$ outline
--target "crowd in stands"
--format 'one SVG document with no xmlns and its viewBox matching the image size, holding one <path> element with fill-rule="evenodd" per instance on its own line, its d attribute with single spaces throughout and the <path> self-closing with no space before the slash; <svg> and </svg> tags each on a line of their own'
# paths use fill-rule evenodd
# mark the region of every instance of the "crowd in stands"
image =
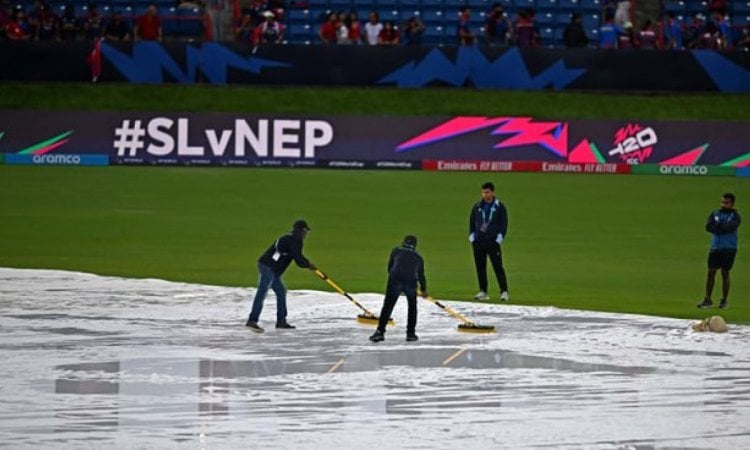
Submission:
<svg viewBox="0 0 750 450">
<path fill-rule="evenodd" d="M 182 37 L 204 39 L 210 27 L 206 26 L 206 13 L 201 5 L 184 0 L 173 6 L 164 8 L 168 14 L 161 13 L 159 4 L 147 2 L 100 6 L 95 3 L 73 3 L 69 1 L 61 4 L 48 3 L 43 0 L 35 0 L 33 5 L 28 6 L 21 4 L 12 5 L 6 0 L 0 0 L 0 40 L 28 40 L 65 42 L 103 38 L 113 41 L 128 41 L 132 40 L 161 41 L 166 33 L 173 37 Z"/>
<path fill-rule="evenodd" d="M 595 47 L 609 49 L 750 49 L 750 13 L 736 26 L 730 26 L 727 3 L 722 0 L 703 0 L 704 11 L 695 15 L 688 24 L 682 17 L 664 8 L 659 18 L 645 19 L 637 28 L 633 24 L 634 12 L 631 8 L 631 1 L 615 0 L 590 0 L 594 7 L 580 8 L 577 0 L 548 0 L 547 5 L 565 1 L 568 6 L 552 12 L 541 7 L 543 0 L 505 0 L 493 3 L 477 13 L 462 0 L 451 6 L 447 0 L 381 0 L 384 8 L 368 9 L 366 19 L 361 19 L 356 7 L 363 4 L 358 0 L 351 0 L 349 9 L 334 9 L 333 0 L 303 0 L 287 5 L 267 4 L 262 0 L 252 0 L 235 23 L 234 36 L 237 41 L 252 44 L 275 42 L 285 42 L 330 45 L 378 45 L 383 46 L 431 44 L 469 46 L 473 45 L 535 47 L 563 46 L 568 47 Z M 273 14 L 276 29 L 270 39 L 263 37 L 267 19 L 264 14 Z M 514 6 L 511 12 L 506 11 L 506 5 Z"/>
<path fill-rule="evenodd" d="M 661 16 L 646 20 L 634 27 L 634 9 L 630 0 L 501 0 L 494 3 L 465 3 L 481 0 L 238 0 L 237 13 L 231 28 L 231 36 L 223 37 L 249 45 L 296 43 L 328 45 L 374 45 L 383 46 L 428 44 L 469 46 L 572 47 L 595 47 L 607 49 L 750 49 L 750 0 L 746 2 L 747 11 L 724 0 L 661 0 Z M 125 10 L 111 2 L 102 10 L 95 4 L 68 3 L 51 5 L 42 0 L 36 0 L 33 6 L 12 5 L 6 0 L 0 0 L 0 39 L 17 40 L 50 40 L 65 41 L 105 37 L 111 40 L 160 40 L 165 36 L 210 39 L 204 6 L 189 0 L 177 0 L 178 4 L 134 3 Z M 729 16 L 736 7 L 738 21 L 733 27 Z M 366 8 L 367 18 L 360 18 L 357 8 Z"/>
</svg>

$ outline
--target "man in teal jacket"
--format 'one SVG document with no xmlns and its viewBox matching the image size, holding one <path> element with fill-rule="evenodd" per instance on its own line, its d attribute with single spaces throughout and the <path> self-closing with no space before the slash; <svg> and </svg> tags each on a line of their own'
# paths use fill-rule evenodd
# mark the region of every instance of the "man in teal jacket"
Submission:
<svg viewBox="0 0 750 450">
<path fill-rule="evenodd" d="M 698 304 L 698 308 L 708 308 L 712 306 L 712 294 L 716 272 L 720 269 L 722 277 L 722 296 L 719 307 L 725 309 L 728 305 L 728 296 L 730 288 L 730 271 L 733 266 L 738 246 L 737 230 L 741 222 L 741 218 L 738 212 L 734 207 L 735 201 L 735 195 L 731 193 L 726 193 L 722 196 L 720 209 L 713 211 L 708 217 L 705 228 L 707 232 L 712 234 L 710 249 L 708 257 L 708 272 L 706 281 L 704 301 Z"/>
</svg>

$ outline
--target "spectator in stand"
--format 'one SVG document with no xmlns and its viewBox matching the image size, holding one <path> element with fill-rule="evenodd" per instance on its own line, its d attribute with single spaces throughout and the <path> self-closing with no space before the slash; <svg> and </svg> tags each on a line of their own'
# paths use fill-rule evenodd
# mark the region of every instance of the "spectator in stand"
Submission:
<svg viewBox="0 0 750 450">
<path fill-rule="evenodd" d="M 664 30 L 665 48 L 679 50 L 683 49 L 682 28 L 681 24 L 677 19 L 674 12 L 671 11 L 667 13 L 667 20 L 664 26 Z"/>
<path fill-rule="evenodd" d="M 563 32 L 563 41 L 566 47 L 573 48 L 584 47 L 588 45 L 589 40 L 582 25 L 581 15 L 578 13 L 573 13 L 571 16 L 571 21 L 566 27 Z"/>
<path fill-rule="evenodd" d="M 711 0 L 709 4 L 708 11 L 712 14 L 717 13 L 722 16 L 726 15 L 727 11 L 727 7 L 728 5 L 727 0 Z"/>
<path fill-rule="evenodd" d="M 322 24 L 318 34 L 323 44 L 336 44 L 337 40 L 337 30 L 338 24 L 337 15 L 332 12 L 327 15 L 326 21 Z"/>
<path fill-rule="evenodd" d="M 633 24 L 630 22 L 626 22 L 623 28 L 624 33 L 618 34 L 617 39 L 617 48 L 622 49 L 633 49 L 635 46 L 635 37 Z"/>
<path fill-rule="evenodd" d="M 643 25 L 641 29 L 638 33 L 637 40 L 637 44 L 638 48 L 645 49 L 657 49 L 657 36 L 655 30 L 653 30 L 652 21 L 650 20 L 646 20 Z"/>
<path fill-rule="evenodd" d="M 538 47 L 540 40 L 540 36 L 538 31 L 534 22 L 534 14 L 533 10 L 521 10 L 518 14 L 518 18 L 515 26 L 516 46 L 523 48 Z"/>
<path fill-rule="evenodd" d="M 601 0 L 601 6 L 602 10 L 601 13 L 601 17 L 605 17 L 610 14 L 615 15 L 617 8 L 619 0 Z"/>
<path fill-rule="evenodd" d="M 459 14 L 459 19 L 457 27 L 457 42 L 459 46 L 473 46 L 475 43 L 475 36 L 469 27 L 469 23 L 471 15 L 471 10 L 467 7 L 462 7 Z"/>
<path fill-rule="evenodd" d="M 401 38 L 398 33 L 398 30 L 393 26 L 393 22 L 386 22 L 383 24 L 383 28 L 380 32 L 380 36 L 378 36 L 378 45 L 382 45 L 390 47 L 396 46 Z"/>
<path fill-rule="evenodd" d="M 400 37 L 398 32 L 395 28 L 392 22 L 386 21 L 383 26 L 383 28 L 378 38 L 378 45 L 385 46 L 397 46 L 399 43 Z"/>
<path fill-rule="evenodd" d="M 614 15 L 609 14 L 600 28 L 599 33 L 599 48 L 604 49 L 612 49 L 617 48 L 618 40 L 618 36 L 625 34 L 625 30 L 614 23 Z"/>
<path fill-rule="evenodd" d="M 105 27 L 104 31 L 104 35 L 106 39 L 114 41 L 128 41 L 131 37 L 130 29 L 123 19 L 123 15 L 121 11 L 114 11 L 110 20 Z"/>
<path fill-rule="evenodd" d="M 82 21 L 82 27 L 87 40 L 93 40 L 102 37 L 104 24 L 103 16 L 99 12 L 96 4 L 90 4 L 87 12 Z"/>
<path fill-rule="evenodd" d="M 338 11 L 336 14 L 337 19 L 336 26 L 336 43 L 340 45 L 348 45 L 351 43 L 349 37 L 349 30 L 346 24 L 347 15 L 342 11 Z"/>
<path fill-rule="evenodd" d="M 5 39 L 5 26 L 11 22 L 11 9 L 8 0 L 0 0 L 0 40 Z"/>
<path fill-rule="evenodd" d="M 276 20 L 280 22 L 282 21 L 283 17 L 279 15 L 278 9 L 287 9 L 286 0 L 267 0 L 267 7 L 276 13 Z M 306 1 L 302 3 L 307 3 Z"/>
<path fill-rule="evenodd" d="M 10 15 L 6 15 L 3 11 L 0 11 L 0 41 L 2 41 L 6 40 L 5 28 L 10 21 Z"/>
<path fill-rule="evenodd" d="M 733 34 L 731 25 L 727 17 L 717 11 L 714 15 L 714 20 L 717 29 L 719 33 L 720 41 L 720 49 L 733 49 Z"/>
<path fill-rule="evenodd" d="M 284 29 L 283 25 L 277 21 L 274 13 L 270 11 L 265 11 L 263 14 L 265 19 L 266 20 L 255 29 L 255 37 L 254 42 L 261 44 L 277 44 L 281 43 L 283 39 Z"/>
<path fill-rule="evenodd" d="M 622 0 L 617 2 L 614 18 L 614 23 L 624 29 L 626 24 L 631 21 L 631 4 L 629 0 Z"/>
<path fill-rule="evenodd" d="M 369 14 L 368 21 L 364 27 L 367 44 L 372 45 L 378 45 L 379 41 L 379 37 L 384 27 L 382 23 L 381 24 L 379 20 L 379 16 L 377 12 L 372 12 Z"/>
<path fill-rule="evenodd" d="M 34 0 L 32 9 L 28 15 L 26 15 L 26 21 L 30 28 L 32 34 L 35 34 L 42 12 L 44 4 L 42 0 Z"/>
<path fill-rule="evenodd" d="M 186 9 L 194 9 L 202 7 L 199 3 L 193 0 L 178 0 L 177 4 L 178 2 L 177 8 Z"/>
<path fill-rule="evenodd" d="M 217 11 L 216 6 L 210 7 L 207 5 L 200 9 L 202 28 L 202 32 L 197 36 L 203 38 L 204 41 L 209 42 L 214 40 L 214 37 L 218 37 L 220 33 L 219 20 L 219 11 Z M 282 21 L 278 18 L 283 17 L 283 10 L 276 13 L 277 20 Z"/>
<path fill-rule="evenodd" d="M 422 36 L 425 30 L 424 26 L 418 17 L 412 16 L 404 23 L 403 28 L 403 38 L 404 44 L 409 45 L 420 45 L 422 40 Z"/>
<path fill-rule="evenodd" d="M 7 39 L 16 41 L 21 40 L 29 40 L 32 36 L 32 31 L 30 26 L 26 19 L 26 16 L 22 6 L 18 5 L 12 12 L 10 22 L 5 25 L 5 34 Z"/>
<path fill-rule="evenodd" d="M 742 33 L 738 41 L 737 46 L 738 49 L 746 51 L 750 51 L 750 24 L 743 28 Z"/>
<path fill-rule="evenodd" d="M 268 9 L 267 2 L 264 0 L 252 0 L 251 4 L 247 8 L 250 10 L 253 21 L 256 26 L 265 21 L 262 13 Z"/>
<path fill-rule="evenodd" d="M 68 42 L 76 40 L 79 27 L 79 21 L 75 14 L 74 6 L 70 3 L 67 3 L 64 8 L 63 14 L 60 19 L 59 24 L 60 36 L 62 40 Z"/>
<path fill-rule="evenodd" d="M 358 45 L 362 44 L 362 33 L 361 24 L 358 18 L 357 12 L 352 9 L 347 16 L 345 22 L 346 27 L 348 30 L 348 37 L 351 44 Z"/>
<path fill-rule="evenodd" d="M 696 13 L 693 17 L 691 22 L 685 27 L 685 39 L 688 48 L 694 48 L 696 44 L 700 39 L 702 35 L 705 30 L 705 23 L 706 25 L 705 16 L 701 13 Z"/>
<path fill-rule="evenodd" d="M 512 36 L 512 24 L 505 13 L 503 7 L 499 2 L 494 2 L 492 6 L 491 10 L 486 13 L 485 24 L 485 41 L 488 46 L 498 45 L 503 46 L 507 46 Z"/>
<path fill-rule="evenodd" d="M 52 11 L 48 5 L 42 4 L 40 13 L 36 24 L 35 37 L 36 40 L 45 41 L 59 40 L 58 18 Z"/>
<path fill-rule="evenodd" d="M 136 40 L 153 41 L 162 41 L 162 28 L 160 20 L 157 13 L 157 6 L 153 3 L 148 6 L 146 13 L 136 19 L 134 33 Z"/>
<path fill-rule="evenodd" d="M 249 8 L 243 8 L 241 11 L 241 15 L 235 22 L 233 29 L 233 34 L 236 41 L 244 44 L 253 45 L 254 33 L 254 28 L 253 19 Z"/>
<path fill-rule="evenodd" d="M 696 49 L 702 49 L 719 50 L 721 47 L 721 39 L 719 31 L 715 23 L 709 21 L 706 26 L 702 34 L 696 43 L 695 46 Z"/>
</svg>

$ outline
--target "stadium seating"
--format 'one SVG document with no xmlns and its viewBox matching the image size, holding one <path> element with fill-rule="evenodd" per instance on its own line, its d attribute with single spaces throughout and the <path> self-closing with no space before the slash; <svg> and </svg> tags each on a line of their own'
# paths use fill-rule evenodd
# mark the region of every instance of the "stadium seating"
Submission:
<svg viewBox="0 0 750 450">
<path fill-rule="evenodd" d="M 451 45 L 455 43 L 455 33 L 460 10 L 467 6 L 472 10 L 469 27 L 477 36 L 482 34 L 487 12 L 496 1 L 504 6 L 508 18 L 515 23 L 519 11 L 533 8 L 536 12 L 536 21 L 545 46 L 561 45 L 562 30 L 569 23 L 571 12 L 581 13 L 586 33 L 593 39 L 600 24 L 602 11 L 602 0 L 306 0 L 289 2 L 283 24 L 287 25 L 286 42 L 309 44 L 317 43 L 317 32 L 328 11 L 357 11 L 361 21 L 366 22 L 369 11 L 378 11 L 383 22 L 391 21 L 399 28 L 407 18 L 419 16 L 426 28 L 423 39 L 424 44 Z M 203 31 L 203 23 L 199 9 L 176 7 L 174 0 L 156 0 L 162 20 L 165 35 L 186 38 L 199 37 Z M 136 17 L 143 13 L 151 0 L 96 0 L 100 11 L 105 17 L 115 10 L 123 13 L 125 19 L 131 26 Z M 697 12 L 706 12 L 708 0 L 670 0 L 665 4 L 666 10 L 675 12 L 682 17 L 688 17 Z M 750 0 L 732 1 L 730 11 L 735 27 L 744 26 L 750 19 Z M 72 0 L 79 15 L 84 15 L 91 0 Z M 48 0 L 60 12 L 67 0 Z M 32 0 L 22 0 L 30 11 Z"/>
<path fill-rule="evenodd" d="M 685 9 L 687 14 L 692 16 L 697 13 L 703 13 L 705 14 L 708 10 L 708 2 L 705 0 L 687 0 L 685 4 L 686 8 Z"/>
<path fill-rule="evenodd" d="M 600 23 L 602 11 L 601 0 L 309 0 L 309 9 L 291 9 L 287 15 L 286 22 L 288 26 L 295 25 L 294 31 L 287 34 L 288 41 L 294 43 L 315 43 L 317 40 L 315 36 L 326 11 L 343 11 L 356 10 L 364 23 L 369 11 L 378 11 L 382 22 L 391 21 L 399 27 L 408 17 L 418 16 L 426 28 L 421 42 L 432 45 L 454 45 L 459 12 L 463 7 L 469 7 L 472 12 L 469 24 L 471 30 L 477 35 L 483 34 L 486 12 L 490 10 L 492 4 L 496 1 L 504 6 L 508 18 L 515 21 L 520 10 L 534 8 L 536 12 L 536 21 L 545 46 L 562 46 L 562 31 L 569 22 L 571 13 L 576 12 L 582 14 L 584 28 L 591 39 L 596 37 Z M 671 0 L 670 7 L 678 9 L 682 15 L 688 14 L 688 8 L 704 8 L 705 0 Z M 310 28 L 301 28 L 296 25 L 309 24 Z"/>
<path fill-rule="evenodd" d="M 78 18 L 85 17 L 88 12 L 90 4 L 96 4 L 98 11 L 107 20 L 114 11 L 121 12 L 126 23 L 131 27 L 137 17 L 145 13 L 148 6 L 153 3 L 157 6 L 162 22 L 163 35 L 181 38 L 200 38 L 203 33 L 203 21 L 201 11 L 197 8 L 175 7 L 175 0 L 45 0 L 58 15 L 62 15 L 66 4 L 71 3 Z M 12 1 L 11 3 L 23 6 L 27 12 L 31 12 L 34 6 L 32 0 Z"/>
<path fill-rule="evenodd" d="M 600 15 L 597 13 L 588 13 L 582 15 L 582 23 L 584 28 L 587 32 L 591 32 L 593 30 L 597 30 L 601 22 L 600 19 Z"/>
<path fill-rule="evenodd" d="M 550 26 L 554 25 L 556 20 L 554 13 L 550 12 L 540 12 L 542 13 L 537 13 L 536 18 L 536 22 L 541 26 Z"/>
<path fill-rule="evenodd" d="M 584 12 L 593 12 L 591 13 L 601 12 L 602 6 L 600 0 L 581 0 L 581 10 Z"/>
<path fill-rule="evenodd" d="M 572 12 L 574 11 L 578 11 L 580 7 L 578 0 L 559 0 L 558 3 L 558 9 L 562 11 L 568 11 Z"/>
<path fill-rule="evenodd" d="M 537 12 L 548 11 L 556 11 L 558 6 L 557 5 L 557 0 L 537 0 L 536 2 L 536 6 Z"/>
<path fill-rule="evenodd" d="M 685 2 L 681 0 L 675 1 L 669 0 L 671 1 L 667 1 L 665 8 L 667 12 L 673 12 L 677 14 L 685 14 L 686 10 L 686 6 Z"/>
</svg>

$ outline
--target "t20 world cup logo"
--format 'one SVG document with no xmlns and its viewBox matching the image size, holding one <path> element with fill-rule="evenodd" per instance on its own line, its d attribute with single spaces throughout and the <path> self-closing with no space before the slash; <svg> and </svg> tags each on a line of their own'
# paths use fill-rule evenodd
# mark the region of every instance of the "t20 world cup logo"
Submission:
<svg viewBox="0 0 750 450">
<path fill-rule="evenodd" d="M 643 127 L 637 123 L 633 123 L 618 129 L 615 133 L 613 141 L 613 148 L 607 153 L 611 156 L 618 155 L 621 160 L 629 164 L 641 164 L 651 156 L 653 152 L 654 145 L 658 143 L 658 138 L 652 127 Z"/>
</svg>

